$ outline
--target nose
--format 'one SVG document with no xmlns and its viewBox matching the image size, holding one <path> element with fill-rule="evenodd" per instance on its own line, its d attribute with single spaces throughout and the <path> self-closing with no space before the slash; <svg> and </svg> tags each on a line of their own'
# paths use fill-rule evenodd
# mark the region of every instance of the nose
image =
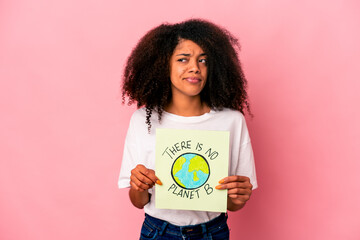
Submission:
<svg viewBox="0 0 360 240">
<path fill-rule="evenodd" d="M 200 73 L 200 70 L 197 60 L 193 60 L 189 62 L 189 72 L 192 73 Z"/>
</svg>

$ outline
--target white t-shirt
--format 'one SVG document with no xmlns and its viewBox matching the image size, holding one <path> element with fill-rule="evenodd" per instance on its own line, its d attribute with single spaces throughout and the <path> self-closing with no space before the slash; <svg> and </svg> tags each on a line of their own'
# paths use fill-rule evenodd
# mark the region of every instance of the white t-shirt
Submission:
<svg viewBox="0 0 360 240">
<path fill-rule="evenodd" d="M 157 113 L 153 112 L 151 119 L 151 131 L 149 135 L 148 130 L 148 125 L 145 123 L 146 119 L 146 112 L 144 108 L 140 108 L 134 113 L 131 118 L 125 142 L 121 169 L 118 184 L 119 188 L 125 188 L 130 187 L 130 179 L 131 171 L 138 164 L 142 164 L 147 168 L 155 170 L 155 131 L 158 128 L 189 129 L 207 130 L 230 131 L 230 147 L 229 176 L 234 175 L 246 176 L 250 178 L 253 189 L 257 188 L 257 184 L 254 160 L 250 139 L 244 116 L 238 111 L 227 109 L 220 111 L 211 111 L 200 116 L 186 117 L 175 115 L 167 112 L 163 112 L 161 123 L 159 123 Z M 144 206 L 145 213 L 179 226 L 199 224 L 210 220 L 221 214 L 214 212 L 182 210 L 159 209 L 155 208 L 155 191 L 149 190 L 151 197 L 150 202 Z"/>
</svg>

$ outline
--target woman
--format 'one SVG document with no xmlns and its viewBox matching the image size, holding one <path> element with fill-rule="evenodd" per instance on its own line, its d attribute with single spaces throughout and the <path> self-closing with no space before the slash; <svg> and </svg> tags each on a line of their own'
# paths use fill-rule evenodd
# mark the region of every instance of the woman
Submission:
<svg viewBox="0 0 360 240">
<path fill-rule="evenodd" d="M 181 210 L 155 209 L 153 184 L 162 184 L 155 174 L 155 128 L 197 129 L 230 131 L 230 147 L 229 176 L 219 180 L 218 190 L 228 189 L 228 211 L 236 211 L 241 209 L 250 198 L 253 189 L 257 187 L 255 168 L 250 139 L 243 114 L 245 108 L 250 112 L 246 90 L 246 80 L 242 71 L 235 48 L 239 47 L 237 39 L 226 30 L 208 21 L 197 19 L 193 19 L 176 24 L 163 24 L 149 31 L 139 42 L 128 59 L 124 74 L 123 97 L 129 97 L 129 104 L 136 102 L 139 109 L 132 116 L 125 142 L 123 160 L 118 184 L 120 188 L 130 187 L 129 195 L 134 207 L 145 209 L 145 216 L 140 239 L 229 239 L 229 230 L 227 224 L 227 215 L 214 212 Z"/>
</svg>

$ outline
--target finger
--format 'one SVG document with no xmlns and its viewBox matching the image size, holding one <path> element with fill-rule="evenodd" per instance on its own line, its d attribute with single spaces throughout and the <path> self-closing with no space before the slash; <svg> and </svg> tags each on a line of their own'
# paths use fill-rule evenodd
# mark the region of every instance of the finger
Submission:
<svg viewBox="0 0 360 240">
<path fill-rule="evenodd" d="M 248 195 L 240 195 L 232 194 L 227 196 L 230 198 L 244 203 L 248 201 L 250 198 Z"/>
<path fill-rule="evenodd" d="M 152 187 L 153 186 L 153 182 L 152 184 L 145 183 L 139 180 L 139 179 L 132 175 L 133 176 L 130 176 L 131 183 L 135 184 L 138 188 L 140 188 L 144 190 L 146 190 Z"/>
<path fill-rule="evenodd" d="M 239 195 L 235 194 L 232 194 L 228 195 L 228 197 L 238 201 L 245 202 L 243 203 L 247 202 L 250 198 L 250 196 L 246 195 Z"/>
<path fill-rule="evenodd" d="M 137 165 L 131 172 L 131 174 L 135 176 L 138 179 L 144 183 L 151 185 L 153 185 L 156 181 L 153 176 L 154 176 L 154 171 L 146 168 L 145 166 L 141 165 Z"/>
<path fill-rule="evenodd" d="M 145 190 L 136 185 L 133 181 L 130 181 L 131 188 L 135 189 L 136 191 L 140 191 L 141 192 L 145 191 Z"/>
<path fill-rule="evenodd" d="M 152 180 L 142 173 L 137 170 L 139 169 L 136 169 L 136 168 L 131 171 L 131 175 L 130 178 L 135 178 L 132 180 L 136 179 L 141 182 L 145 184 L 152 185 L 155 183 Z M 136 182 L 137 184 L 137 181 Z"/>
<path fill-rule="evenodd" d="M 221 184 L 232 182 L 250 182 L 250 179 L 248 177 L 244 176 L 232 175 L 234 176 L 229 176 L 224 178 L 219 181 L 220 185 Z"/>
<path fill-rule="evenodd" d="M 143 175 L 148 177 L 148 175 L 150 175 L 151 170 L 145 167 L 144 165 L 140 164 L 136 166 L 134 170 L 139 173 Z M 148 178 L 151 180 L 153 179 Z"/>
<path fill-rule="evenodd" d="M 154 183 L 156 183 L 160 185 L 162 185 L 162 183 L 159 178 L 155 175 L 155 171 L 151 169 L 146 168 L 144 165 L 138 164 L 140 165 L 137 165 L 135 169 L 137 169 L 137 171 L 143 175 L 147 178 Z"/>
<path fill-rule="evenodd" d="M 236 194 L 230 194 L 227 196 L 233 199 L 237 199 L 238 197 L 238 195 Z"/>
<path fill-rule="evenodd" d="M 148 173 L 147 177 L 150 178 L 153 182 L 157 184 L 162 185 L 162 183 L 159 178 L 155 175 L 155 171 L 150 169 L 147 170 L 149 170 Z"/>
<path fill-rule="evenodd" d="M 251 195 L 252 191 L 249 189 L 237 188 L 232 189 L 228 190 L 228 194 L 246 195 Z"/>
<path fill-rule="evenodd" d="M 244 182 L 232 182 L 225 184 L 221 184 L 215 187 L 217 189 L 229 189 L 238 188 L 251 189 L 252 187 L 250 183 Z"/>
</svg>

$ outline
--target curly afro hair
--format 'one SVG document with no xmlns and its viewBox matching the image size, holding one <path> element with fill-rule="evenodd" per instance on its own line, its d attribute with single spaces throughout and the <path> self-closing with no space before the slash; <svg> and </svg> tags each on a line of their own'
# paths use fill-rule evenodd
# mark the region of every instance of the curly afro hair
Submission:
<svg viewBox="0 0 360 240">
<path fill-rule="evenodd" d="M 239 40 L 225 29 L 205 20 L 199 19 L 193 19 L 175 24 L 163 24 L 154 28 L 148 32 L 142 37 L 133 50 L 127 61 L 124 72 L 122 92 L 123 104 L 127 95 L 129 98 L 128 104 L 130 105 L 137 101 L 137 108 L 145 106 L 146 110 L 146 122 L 150 132 L 151 125 L 150 118 L 153 111 L 157 111 L 160 122 L 165 107 L 170 102 L 172 95 L 170 77 L 169 62 L 175 48 L 181 39 L 191 40 L 200 46 L 207 53 L 207 63 L 208 75 L 206 85 L 200 94 L 202 102 L 206 103 L 211 109 L 219 110 L 226 108 L 237 110 L 244 114 L 244 108 L 251 115 L 247 92 L 246 91 L 247 83 L 238 56 L 237 50 L 240 50 Z"/>
</svg>

